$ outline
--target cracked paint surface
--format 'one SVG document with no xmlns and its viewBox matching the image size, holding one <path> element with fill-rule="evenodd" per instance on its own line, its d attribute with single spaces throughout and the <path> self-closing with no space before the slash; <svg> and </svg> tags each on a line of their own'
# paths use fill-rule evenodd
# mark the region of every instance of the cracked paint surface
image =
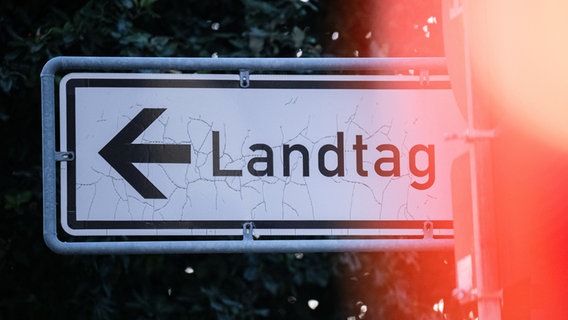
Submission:
<svg viewBox="0 0 568 320">
<path fill-rule="evenodd" d="M 302 89 L 138 88 L 84 88 L 76 90 L 76 185 L 66 188 L 75 188 L 77 221 L 285 221 L 303 220 L 340 221 L 365 220 L 452 220 L 450 174 L 451 161 L 465 150 L 462 143 L 444 141 L 444 134 L 463 131 L 464 125 L 450 90 L 388 90 Z M 133 143 L 156 144 L 191 144 L 191 164 L 174 164 L 136 163 L 136 167 L 165 195 L 167 199 L 143 199 L 97 152 L 109 141 L 143 108 L 166 108 L 165 112 L 136 139 Z M 417 190 L 409 185 L 417 179 L 409 170 L 409 149 L 416 144 L 433 144 L 436 148 L 436 182 L 427 190 Z M 337 132 L 344 132 L 345 176 L 324 177 L 318 170 L 318 150 L 325 144 L 337 145 Z M 393 144 L 400 150 L 400 177 L 380 177 L 373 170 L 375 161 L 382 156 L 374 147 L 383 144 Z M 264 151 L 251 151 L 250 146 L 259 143 L 270 145 L 274 155 L 274 176 L 252 176 L 246 168 L 251 159 L 267 156 Z M 181 230 L 116 230 L 84 231 L 93 234 L 241 234 L 241 229 Z M 283 174 L 283 144 L 301 144 L 309 150 L 310 176 L 302 176 L 302 158 L 298 152 L 291 152 L 290 177 Z M 265 234 L 382 234 L 376 230 L 335 230 L 262 230 Z M 220 170 L 242 170 L 242 176 L 213 176 L 212 131 L 219 132 Z M 369 172 L 367 177 L 356 174 L 355 135 L 360 135 L 369 149 L 364 152 L 363 168 Z M 328 154 L 325 163 L 330 167 L 337 166 L 337 160 Z M 424 167 L 426 159 L 417 158 L 417 165 Z M 263 169 L 263 163 L 256 168 Z"/>
</svg>

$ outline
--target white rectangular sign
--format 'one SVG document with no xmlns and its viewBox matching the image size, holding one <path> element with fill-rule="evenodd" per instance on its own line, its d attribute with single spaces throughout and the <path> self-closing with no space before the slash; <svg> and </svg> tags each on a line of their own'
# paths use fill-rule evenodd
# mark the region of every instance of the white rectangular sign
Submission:
<svg viewBox="0 0 568 320">
<path fill-rule="evenodd" d="M 463 142 L 443 140 L 446 133 L 464 132 L 465 125 L 454 100 L 447 77 L 437 80 L 432 75 L 428 84 L 422 84 L 414 76 L 331 76 L 251 75 L 249 88 L 240 88 L 238 75 L 130 74 L 71 73 L 60 84 L 60 134 L 61 150 L 74 152 L 75 160 L 61 163 L 61 219 L 64 230 L 73 235 L 241 235 L 243 223 L 253 222 L 258 235 L 367 235 L 371 236 L 420 235 L 425 221 L 431 221 L 439 234 L 452 235 L 452 213 L 450 175 L 452 160 L 463 152 Z"/>
</svg>

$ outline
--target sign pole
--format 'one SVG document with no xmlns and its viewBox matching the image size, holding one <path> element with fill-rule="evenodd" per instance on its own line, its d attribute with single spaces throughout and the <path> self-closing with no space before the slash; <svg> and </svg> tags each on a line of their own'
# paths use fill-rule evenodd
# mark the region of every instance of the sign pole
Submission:
<svg viewBox="0 0 568 320">
<path fill-rule="evenodd" d="M 498 274 L 497 246 L 494 205 L 494 196 L 492 183 L 491 140 L 480 138 L 475 141 L 470 154 L 470 160 L 475 169 L 472 175 L 473 209 L 473 235 L 475 258 L 475 274 L 477 281 L 477 302 L 479 319 L 501 319 L 501 298 Z M 477 128 L 483 124 L 483 109 L 476 103 L 475 109 Z"/>
<path fill-rule="evenodd" d="M 469 2 L 452 0 L 443 0 L 445 46 L 448 63 L 448 71 L 452 80 L 453 91 L 463 116 L 467 119 L 467 130 L 462 137 L 470 143 L 468 158 L 464 158 L 456 168 L 456 181 L 468 195 L 459 197 L 455 213 L 456 241 L 455 251 L 458 280 L 455 296 L 461 303 L 476 301 L 479 319 L 501 319 L 501 296 L 497 250 L 497 242 L 493 172 L 492 139 L 494 135 L 490 110 L 491 102 L 483 99 L 475 80 L 486 75 L 478 74 L 480 70 L 474 68 L 472 60 L 481 58 L 471 55 L 470 48 L 471 12 L 467 11 Z M 460 182 L 464 179 L 469 180 L 469 185 Z"/>
<path fill-rule="evenodd" d="M 501 319 L 501 303 L 500 284 L 498 274 L 498 266 L 496 224 L 494 205 L 493 172 L 491 146 L 493 133 L 490 115 L 486 101 L 481 99 L 476 93 L 474 81 L 476 75 L 471 66 L 471 59 L 468 32 L 467 14 L 464 14 L 464 38 L 466 99 L 468 114 L 469 139 L 473 142 L 470 152 L 470 163 L 472 167 L 471 183 L 472 189 L 472 210 L 473 244 L 475 260 L 474 265 L 476 281 L 478 315 L 479 319 Z"/>
</svg>

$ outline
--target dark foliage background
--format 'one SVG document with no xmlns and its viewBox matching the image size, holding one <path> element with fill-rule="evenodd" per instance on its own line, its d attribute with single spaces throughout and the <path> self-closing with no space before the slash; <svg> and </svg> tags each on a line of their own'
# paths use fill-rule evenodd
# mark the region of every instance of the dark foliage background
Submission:
<svg viewBox="0 0 568 320">
<path fill-rule="evenodd" d="M 0 1 L 0 312 L 0 319 L 254 319 L 260 318 L 281 319 L 437 319 L 441 314 L 432 312 L 432 305 L 444 297 L 447 309 L 455 279 L 452 252 L 419 253 L 267 254 L 101 256 L 58 256 L 47 249 L 42 239 L 41 174 L 40 70 L 49 58 L 60 55 L 99 56 L 274 57 L 345 56 L 439 56 L 443 54 L 440 23 L 429 23 L 430 38 L 423 29 L 428 17 L 441 15 L 438 1 L 308 1 L 290 0 L 262 1 L 257 0 L 169 1 L 145 0 L 93 1 L 52 0 L 42 1 L 5 1 Z M 316 299 L 320 304 L 313 311 L 307 304 L 308 299 Z"/>
</svg>

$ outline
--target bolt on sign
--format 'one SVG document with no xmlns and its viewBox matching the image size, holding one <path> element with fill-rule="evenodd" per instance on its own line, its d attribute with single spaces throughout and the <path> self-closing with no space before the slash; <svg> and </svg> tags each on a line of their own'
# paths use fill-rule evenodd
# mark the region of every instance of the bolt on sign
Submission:
<svg viewBox="0 0 568 320">
<path fill-rule="evenodd" d="M 243 234 L 243 223 L 252 222 L 255 234 L 278 236 L 409 236 L 422 234 L 425 222 L 432 222 L 439 235 L 452 235 L 451 162 L 464 151 L 463 142 L 444 140 L 445 134 L 464 131 L 465 126 L 446 76 L 431 76 L 427 85 L 409 76 L 309 75 L 251 75 L 243 89 L 238 75 L 82 73 L 66 74 L 60 84 L 60 150 L 74 153 L 72 161 L 61 161 L 60 221 L 64 230 L 74 236 L 112 235 L 179 235 L 222 236 Z"/>
</svg>

